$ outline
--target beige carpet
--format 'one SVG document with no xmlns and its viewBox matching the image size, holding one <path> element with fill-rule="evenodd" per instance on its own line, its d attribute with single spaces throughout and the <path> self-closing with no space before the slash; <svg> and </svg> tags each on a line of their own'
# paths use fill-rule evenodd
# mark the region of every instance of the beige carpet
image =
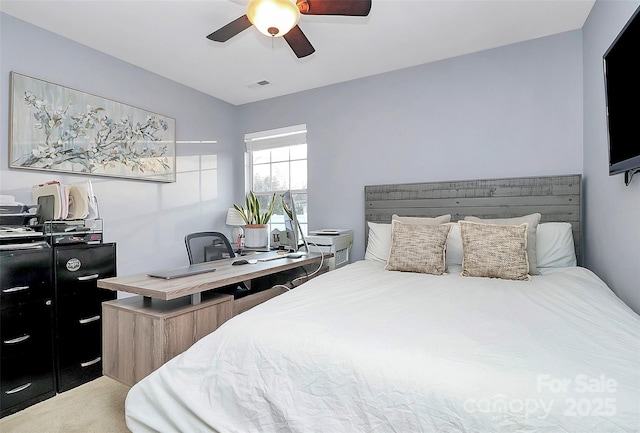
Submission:
<svg viewBox="0 0 640 433">
<path fill-rule="evenodd" d="M 129 433 L 124 420 L 124 403 L 129 387 L 104 376 L 99 378 L 1 419 L 0 424 L 0 432 L 6 433 Z"/>
</svg>

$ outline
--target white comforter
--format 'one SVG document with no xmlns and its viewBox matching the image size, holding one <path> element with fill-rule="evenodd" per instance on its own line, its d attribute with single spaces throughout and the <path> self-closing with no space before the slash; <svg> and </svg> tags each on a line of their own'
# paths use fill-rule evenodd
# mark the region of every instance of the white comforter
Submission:
<svg viewBox="0 0 640 433">
<path fill-rule="evenodd" d="M 361 261 L 321 276 L 238 316 L 133 387 L 126 400 L 126 423 L 133 432 L 403 432 L 634 432 L 640 430 L 640 317 L 622 303 L 594 273 L 580 267 L 551 270 L 527 282 L 461 277 L 457 268 L 444 277 L 384 271 L 380 263 Z"/>
</svg>

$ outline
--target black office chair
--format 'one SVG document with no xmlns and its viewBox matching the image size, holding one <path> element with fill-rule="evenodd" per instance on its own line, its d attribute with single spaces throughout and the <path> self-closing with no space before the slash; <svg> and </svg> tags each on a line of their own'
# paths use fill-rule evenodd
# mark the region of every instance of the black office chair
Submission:
<svg viewBox="0 0 640 433">
<path fill-rule="evenodd" d="M 198 232 L 185 235 L 185 243 L 189 259 L 190 265 L 223 259 L 234 258 L 235 254 L 228 240 L 224 234 L 217 232 Z M 244 281 L 239 283 L 212 290 L 216 292 L 231 294 L 236 298 L 244 296 L 250 292 Z"/>
<path fill-rule="evenodd" d="M 218 232 L 197 232 L 185 235 L 185 243 L 188 255 L 189 261 L 191 265 L 205 262 L 236 257 L 234 251 L 225 235 Z"/>
</svg>

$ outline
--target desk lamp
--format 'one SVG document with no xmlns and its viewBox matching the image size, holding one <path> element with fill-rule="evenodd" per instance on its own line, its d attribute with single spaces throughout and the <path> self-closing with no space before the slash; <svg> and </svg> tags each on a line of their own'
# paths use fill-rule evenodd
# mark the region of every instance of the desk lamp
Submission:
<svg viewBox="0 0 640 433">
<path fill-rule="evenodd" d="M 240 250 L 242 246 L 242 241 L 244 237 L 244 232 L 242 226 L 245 226 L 245 221 L 237 210 L 233 208 L 229 208 L 226 219 L 226 224 L 234 227 L 232 233 L 232 241 L 236 246 L 237 250 Z"/>
</svg>

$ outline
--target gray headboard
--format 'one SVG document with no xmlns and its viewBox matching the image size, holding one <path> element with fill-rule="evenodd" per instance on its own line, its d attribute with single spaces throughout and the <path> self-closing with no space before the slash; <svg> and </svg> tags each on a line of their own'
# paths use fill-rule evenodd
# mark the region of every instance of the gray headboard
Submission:
<svg viewBox="0 0 640 433">
<path fill-rule="evenodd" d="M 390 222 L 392 215 L 430 217 L 451 213 L 453 222 L 470 215 L 485 218 L 499 218 L 516 217 L 538 212 L 542 214 L 541 222 L 568 222 L 572 224 L 578 264 L 582 264 L 581 183 L 581 175 L 555 176 L 457 181 L 365 186 L 365 239 L 369 238 L 366 222 Z"/>
</svg>

